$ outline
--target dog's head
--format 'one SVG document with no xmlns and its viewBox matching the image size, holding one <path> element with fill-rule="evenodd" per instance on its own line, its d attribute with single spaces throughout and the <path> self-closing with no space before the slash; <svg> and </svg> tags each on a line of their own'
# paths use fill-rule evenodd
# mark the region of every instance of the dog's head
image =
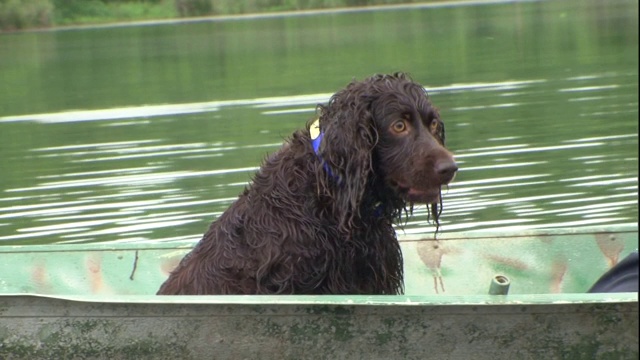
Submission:
<svg viewBox="0 0 640 360">
<path fill-rule="evenodd" d="M 362 210 L 361 206 L 371 194 L 386 206 L 393 208 L 392 213 L 397 215 L 398 208 L 404 208 L 407 203 L 423 203 L 431 205 L 432 214 L 437 222 L 441 187 L 452 180 L 458 168 L 451 153 L 445 148 L 445 134 L 444 125 L 437 110 L 430 102 L 424 87 L 414 82 L 405 74 L 398 73 L 391 75 L 376 75 L 359 82 L 355 81 L 342 90 L 333 95 L 326 106 L 319 106 L 320 129 L 323 137 L 318 150 L 319 155 L 326 164 L 324 172 L 331 171 L 334 184 L 348 197 L 339 206 L 345 206 L 356 213 Z"/>
</svg>

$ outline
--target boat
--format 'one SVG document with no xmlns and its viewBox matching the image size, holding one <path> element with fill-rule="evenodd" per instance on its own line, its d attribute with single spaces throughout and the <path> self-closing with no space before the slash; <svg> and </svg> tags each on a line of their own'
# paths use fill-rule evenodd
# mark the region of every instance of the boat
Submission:
<svg viewBox="0 0 640 360">
<path fill-rule="evenodd" d="M 638 293 L 588 293 L 590 286 L 606 271 L 639 246 L 637 225 L 564 229 L 460 232 L 415 235 L 398 233 L 405 262 L 405 294 L 396 296 L 306 295 L 279 295 L 155 296 L 155 292 L 180 259 L 191 249 L 195 242 L 2 246 L 0 253 L 0 359 L 427 359 L 638 359 Z"/>
</svg>

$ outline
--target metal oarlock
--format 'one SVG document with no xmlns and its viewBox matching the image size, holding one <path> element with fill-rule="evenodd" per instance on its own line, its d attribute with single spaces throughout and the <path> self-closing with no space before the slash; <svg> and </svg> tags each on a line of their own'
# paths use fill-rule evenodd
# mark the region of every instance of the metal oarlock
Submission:
<svg viewBox="0 0 640 360">
<path fill-rule="evenodd" d="M 510 282 L 509 278 L 503 275 L 495 275 L 492 279 L 489 291 L 489 295 L 507 295 L 509 290 Z"/>
</svg>

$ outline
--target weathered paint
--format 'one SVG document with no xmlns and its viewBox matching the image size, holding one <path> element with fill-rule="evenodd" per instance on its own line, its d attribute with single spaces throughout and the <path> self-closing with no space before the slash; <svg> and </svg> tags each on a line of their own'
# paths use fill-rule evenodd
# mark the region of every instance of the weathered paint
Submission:
<svg viewBox="0 0 640 360">
<path fill-rule="evenodd" d="M 401 238 L 406 270 L 406 296 L 154 296 L 156 289 L 176 263 L 194 244 L 34 246 L 0 248 L 0 359 L 201 359 L 325 358 L 331 359 L 638 359 L 638 293 L 590 294 L 584 293 L 600 274 L 638 246 L 637 226 L 616 229 L 566 230 L 510 234 L 480 233 L 446 235 L 437 240 L 406 236 Z M 499 273 L 511 279 L 509 295 L 487 296 L 492 278 Z"/>
<path fill-rule="evenodd" d="M 611 296 L 583 294 L 540 295 L 533 304 L 522 295 L 502 303 L 492 303 L 491 296 L 477 296 L 471 301 L 477 303 L 464 305 L 457 299 L 442 299 L 450 305 L 435 305 L 426 297 L 413 298 L 403 304 L 403 297 L 353 297 L 353 306 L 334 298 L 326 302 L 320 297 L 294 297 L 302 303 L 279 304 L 277 299 L 263 297 L 259 303 L 242 303 L 242 297 L 168 297 L 165 301 L 152 303 L 124 297 L 115 302 L 101 302 L 98 297 L 70 300 L 19 295 L 1 297 L 0 308 L 0 359 L 67 359 L 71 358 L 122 359 L 314 359 L 638 359 L 638 316 L 637 301 L 629 301 L 630 294 Z M 553 296 L 563 299 L 564 304 L 551 304 Z"/>
</svg>

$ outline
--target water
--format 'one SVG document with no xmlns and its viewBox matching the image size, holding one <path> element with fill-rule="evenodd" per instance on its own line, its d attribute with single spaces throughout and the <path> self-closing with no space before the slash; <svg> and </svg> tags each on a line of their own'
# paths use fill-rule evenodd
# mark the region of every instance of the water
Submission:
<svg viewBox="0 0 640 360">
<path fill-rule="evenodd" d="M 448 147 L 455 153 L 462 169 L 445 194 L 442 232 L 490 229 L 526 229 L 630 224 L 638 222 L 638 3 L 634 1 L 575 1 L 474 4 L 289 16 L 8 34 L 0 34 L 0 244 L 28 244 L 98 242 L 143 242 L 198 239 L 212 221 L 237 197 L 265 155 L 276 150 L 287 136 L 313 116 L 314 106 L 351 81 L 381 72 L 406 71 L 426 87 L 446 122 Z M 419 207 L 400 232 L 433 234 L 424 207 Z"/>
</svg>

